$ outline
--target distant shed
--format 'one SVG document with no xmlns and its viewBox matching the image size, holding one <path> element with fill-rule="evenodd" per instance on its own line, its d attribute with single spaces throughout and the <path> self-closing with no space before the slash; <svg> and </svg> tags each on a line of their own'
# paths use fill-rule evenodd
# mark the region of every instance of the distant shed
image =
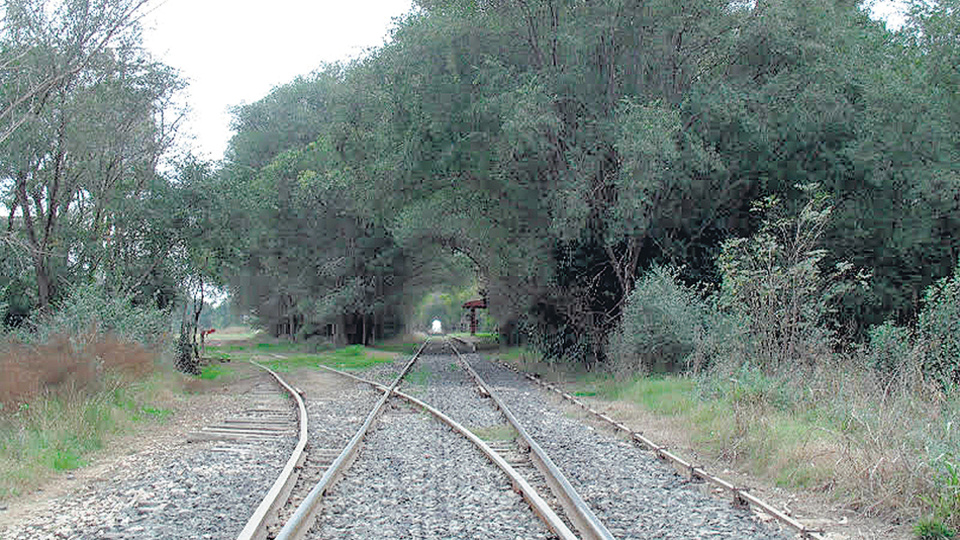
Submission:
<svg viewBox="0 0 960 540">
<path fill-rule="evenodd" d="M 477 324 L 476 309 L 486 309 L 487 305 L 485 299 L 478 299 L 466 302 L 462 305 L 463 309 L 470 309 L 470 327 L 471 335 L 476 335 Z"/>
</svg>

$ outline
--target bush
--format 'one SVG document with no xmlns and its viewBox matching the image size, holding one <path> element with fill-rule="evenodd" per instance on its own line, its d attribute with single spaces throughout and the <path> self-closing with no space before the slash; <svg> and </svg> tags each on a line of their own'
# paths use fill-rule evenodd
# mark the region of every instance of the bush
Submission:
<svg viewBox="0 0 960 540">
<path fill-rule="evenodd" d="M 150 306 L 134 306 L 129 297 L 119 296 L 112 296 L 103 289 L 93 285 L 83 285 L 76 288 L 70 296 L 51 315 L 33 321 L 34 332 L 30 333 L 20 332 L 18 337 L 23 341 L 42 343 L 49 341 L 55 336 L 66 335 L 79 344 L 98 340 L 100 336 L 111 334 L 121 341 L 137 343 L 148 348 L 156 347 L 162 342 L 168 330 L 168 315 L 162 311 Z"/>
<path fill-rule="evenodd" d="M 752 362 L 769 372 L 797 366 L 810 366 L 830 359 L 835 332 L 828 326 L 829 316 L 835 312 L 837 299 L 868 277 L 859 273 L 854 280 L 851 264 L 837 263 L 833 269 L 823 269 L 827 252 L 817 247 L 831 212 L 826 196 L 815 193 L 795 217 L 786 215 L 777 199 L 769 198 L 755 205 L 754 209 L 766 215 L 760 231 L 749 238 L 740 238 L 724 241 L 717 263 L 723 280 L 717 302 L 724 311 L 734 317 L 745 333 L 744 360 Z M 797 186 L 812 193 L 816 186 Z"/>
<path fill-rule="evenodd" d="M 943 279 L 929 287 L 925 293 L 923 305 L 918 322 L 918 330 L 924 355 L 923 365 L 924 375 L 940 383 L 945 391 L 960 382 L 960 265 L 958 265 L 953 275 Z"/>
<path fill-rule="evenodd" d="M 922 350 L 918 349 L 915 333 L 911 328 L 896 325 L 890 321 L 873 327 L 868 332 L 869 342 L 860 348 L 860 357 L 864 367 L 876 375 L 888 393 L 891 389 L 908 390 L 918 390 L 917 384 L 923 384 L 923 376 L 921 372 Z"/>
<path fill-rule="evenodd" d="M 693 354 L 702 348 L 710 330 L 710 321 L 714 314 L 699 292 L 682 284 L 675 269 L 657 266 L 648 271 L 636 282 L 635 287 L 626 302 L 619 325 L 609 338 L 607 352 L 621 370 L 632 372 L 667 371 L 690 367 Z"/>
<path fill-rule="evenodd" d="M 8 409 L 17 403 L 24 403 L 43 393 L 67 390 L 81 393 L 99 391 L 106 376 L 116 375 L 130 379 L 140 378 L 154 370 L 156 347 L 162 343 L 167 326 L 165 313 L 155 309 L 132 306 L 128 299 L 121 297 L 110 297 L 103 291 L 90 286 L 79 287 L 57 312 L 32 322 L 33 331 L 20 330 L 8 334 L 0 345 L 0 404 Z"/>
<path fill-rule="evenodd" d="M 117 376 L 130 380 L 141 378 L 154 370 L 155 355 L 139 344 L 122 341 L 111 335 L 100 335 L 78 346 L 70 337 L 61 334 L 51 337 L 46 343 L 26 343 L 10 340 L 0 346 L 0 373 L 5 374 L 0 380 L 0 408 L 7 410 L 19 403 L 24 403 L 43 393 L 99 391 L 105 379 L 113 379 Z"/>
</svg>

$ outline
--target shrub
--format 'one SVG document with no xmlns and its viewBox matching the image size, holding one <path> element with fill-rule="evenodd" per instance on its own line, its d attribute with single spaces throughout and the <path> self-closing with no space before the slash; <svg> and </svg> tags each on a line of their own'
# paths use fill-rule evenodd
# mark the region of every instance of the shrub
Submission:
<svg viewBox="0 0 960 540">
<path fill-rule="evenodd" d="M 130 379 L 141 377 L 154 370 L 155 350 L 162 341 L 167 324 L 164 312 L 150 308 L 133 306 L 127 298 L 110 297 L 103 291 L 91 286 L 79 287 L 52 315 L 32 321 L 33 332 L 22 329 L 7 335 L 0 347 L 0 399 L 5 408 L 28 401 L 43 392 L 59 392 L 66 389 L 83 392 L 100 390 L 106 374 L 118 375 Z"/>
<path fill-rule="evenodd" d="M 96 341 L 100 336 L 109 334 L 121 341 L 138 343 L 146 347 L 154 347 L 161 343 L 168 329 L 168 317 L 166 313 L 151 306 L 134 306 L 128 296 L 112 296 L 106 291 L 94 285 L 81 285 L 51 315 L 34 321 L 33 326 L 35 331 L 31 334 L 20 333 L 20 340 L 41 343 L 46 342 L 57 335 L 69 335 L 75 342 L 82 343 Z"/>
<path fill-rule="evenodd" d="M 924 374 L 940 383 L 945 390 L 960 382 L 960 265 L 958 265 L 953 275 L 942 279 L 929 287 L 925 293 L 923 305 L 918 322 L 918 331 L 921 339 L 924 356 L 923 365 Z"/>
<path fill-rule="evenodd" d="M 717 303 L 742 326 L 746 340 L 743 360 L 752 361 L 768 372 L 798 365 L 812 366 L 819 359 L 828 359 L 835 334 L 827 325 L 829 316 L 835 311 L 836 299 L 867 278 L 859 273 L 854 280 L 851 264 L 837 263 L 833 269 L 825 270 L 823 264 L 828 252 L 817 247 L 831 212 L 826 195 L 815 193 L 796 216 L 787 216 L 776 198 L 768 198 L 753 207 L 766 216 L 759 232 L 748 238 L 731 239 L 724 242 L 717 263 L 723 280 Z M 797 186 L 812 193 L 816 186 Z"/>
<path fill-rule="evenodd" d="M 139 344 L 122 341 L 111 335 L 101 335 L 78 346 L 70 337 L 61 334 L 50 337 L 46 343 L 24 343 L 11 340 L 0 346 L 0 373 L 5 374 L 0 380 L 0 402 L 7 411 L 16 404 L 26 402 L 44 392 L 78 391 L 83 392 L 100 390 L 105 378 L 122 377 L 130 380 L 142 377 L 153 371 L 155 355 Z"/>
<path fill-rule="evenodd" d="M 860 348 L 860 358 L 864 367 L 877 376 L 887 393 L 891 390 L 919 391 L 923 382 L 922 365 L 922 350 L 917 344 L 916 333 L 912 328 L 899 326 L 889 321 L 873 327 L 868 332 L 869 342 Z"/>
<path fill-rule="evenodd" d="M 626 302 L 620 323 L 608 340 L 607 355 L 614 359 L 620 369 L 631 372 L 666 371 L 688 367 L 693 354 L 703 346 L 709 331 L 712 311 L 699 292 L 682 284 L 675 269 L 656 266 L 640 277 Z"/>
</svg>

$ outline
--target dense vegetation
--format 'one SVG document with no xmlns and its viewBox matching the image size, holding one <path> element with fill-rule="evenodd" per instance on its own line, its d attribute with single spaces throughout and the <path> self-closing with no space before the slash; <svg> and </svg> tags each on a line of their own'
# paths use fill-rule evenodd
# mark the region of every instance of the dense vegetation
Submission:
<svg viewBox="0 0 960 540">
<path fill-rule="evenodd" d="M 719 286 L 725 277 L 717 258 L 735 249 L 725 243 L 759 233 L 772 220 L 755 202 L 775 199 L 783 217 L 799 214 L 812 198 L 830 201 L 819 210 L 830 212 L 809 243 L 799 239 L 790 247 L 813 253 L 805 268 L 819 273 L 840 265 L 864 276 L 864 286 L 839 290 L 809 323 L 834 327 L 847 342 L 863 340 L 873 324 L 916 321 L 926 288 L 952 273 L 958 258 L 957 121 L 956 64 L 956 11 L 952 2 L 917 4 L 908 27 L 892 33 L 850 1 L 762 2 L 753 7 L 725 2 L 450 1 L 425 1 L 395 28 L 387 45 L 350 64 L 329 66 L 277 89 L 261 102 L 239 108 L 223 181 L 254 191 L 259 219 L 249 231 L 237 288 L 260 315 L 290 312 L 308 324 L 326 324 L 351 313 L 378 329 L 403 297 L 451 251 L 471 260 L 502 329 L 518 325 L 550 355 L 592 362 L 606 358 L 605 345 L 640 274 L 655 264 L 678 267 L 683 283 Z"/>
<path fill-rule="evenodd" d="M 393 28 L 387 43 L 351 63 L 323 66 L 234 111 L 235 134 L 223 163 L 207 163 L 173 152 L 177 123 L 172 97 L 183 85 L 175 71 L 152 60 L 140 45 L 136 20 L 146 0 L 7 0 L 0 42 L 0 196 L 7 224 L 0 240 L 0 308 L 17 344 L 37 337 L 63 307 L 102 295 L 180 318 L 179 368 L 196 374 L 196 330 L 212 286 L 229 289 L 234 307 L 274 334 L 362 344 L 398 333 L 411 321 L 455 313 L 455 304 L 479 291 L 506 341 L 526 340 L 550 359 L 637 372 L 672 368 L 710 375 L 701 388 L 724 393 L 710 384 L 742 376 L 802 386 L 815 373 L 854 373 L 876 395 L 922 396 L 924 410 L 950 410 L 960 381 L 960 92 L 960 4 L 955 0 L 914 0 L 905 27 L 892 32 L 850 0 L 646 0 L 423 0 Z M 924 471 L 935 475 L 957 456 L 956 439 L 943 437 L 942 460 Z M 960 521 L 960 492 L 937 509 L 940 520 Z"/>
</svg>

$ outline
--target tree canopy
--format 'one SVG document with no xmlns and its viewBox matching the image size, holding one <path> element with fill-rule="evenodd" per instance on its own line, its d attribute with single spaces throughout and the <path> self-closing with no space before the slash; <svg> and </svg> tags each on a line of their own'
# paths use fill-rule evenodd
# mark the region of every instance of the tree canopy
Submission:
<svg viewBox="0 0 960 540">
<path fill-rule="evenodd" d="M 249 253 L 248 282 L 262 276 L 307 319 L 330 322 L 335 310 L 373 316 L 410 291 L 404 285 L 427 270 L 421 256 L 460 254 L 472 261 L 501 325 L 522 324 L 546 350 L 558 355 L 579 351 L 598 354 L 641 270 L 656 264 L 679 265 L 687 282 L 719 283 L 716 261 L 725 240 L 757 232 L 760 219 L 750 211 L 754 201 L 775 195 L 797 213 L 806 201 L 802 185 L 816 184 L 838 202 L 823 239 L 827 265 L 843 259 L 874 275 L 868 290 L 844 296 L 842 317 L 855 333 L 886 318 L 914 318 L 922 290 L 952 270 L 959 253 L 958 226 L 956 7 L 951 0 L 916 4 L 906 28 L 893 33 L 853 2 L 831 0 L 765 1 L 753 5 L 722 1 L 424 0 L 394 28 L 387 45 L 349 64 L 328 66 L 275 90 L 264 100 L 238 109 L 226 171 L 260 191 L 262 218 Z"/>
</svg>

